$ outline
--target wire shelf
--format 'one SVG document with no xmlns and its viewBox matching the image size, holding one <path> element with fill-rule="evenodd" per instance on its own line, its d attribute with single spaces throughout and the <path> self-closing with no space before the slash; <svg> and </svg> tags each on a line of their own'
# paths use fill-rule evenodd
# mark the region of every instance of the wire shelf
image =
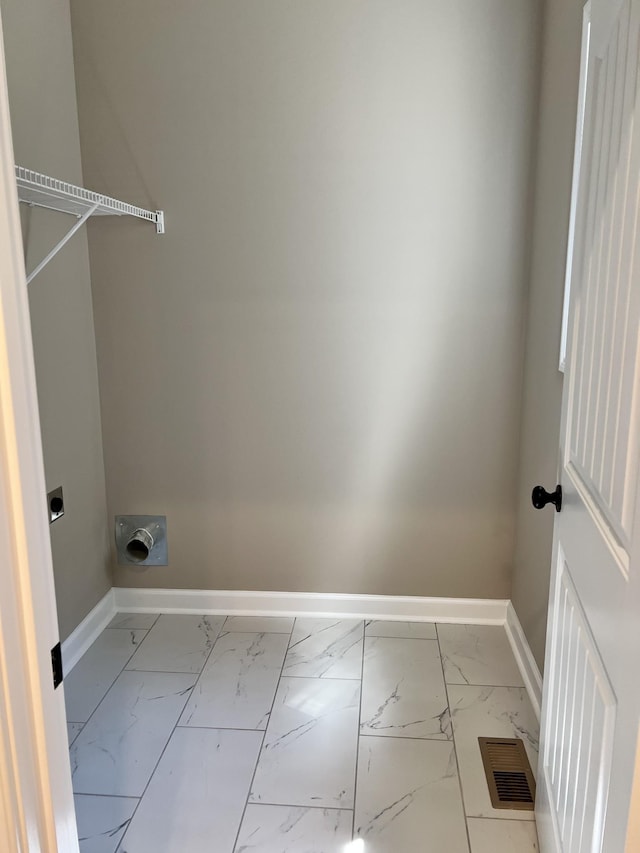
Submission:
<svg viewBox="0 0 640 853">
<path fill-rule="evenodd" d="M 88 213 L 92 216 L 132 216 L 154 223 L 158 234 L 164 233 L 164 211 L 151 211 L 42 174 L 16 165 L 15 170 L 19 201 L 30 205 L 37 206 L 81 217 Z"/>
</svg>

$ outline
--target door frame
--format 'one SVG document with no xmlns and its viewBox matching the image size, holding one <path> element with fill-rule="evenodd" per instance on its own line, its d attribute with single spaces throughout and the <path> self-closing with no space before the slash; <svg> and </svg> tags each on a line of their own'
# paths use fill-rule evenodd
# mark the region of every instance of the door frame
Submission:
<svg viewBox="0 0 640 853">
<path fill-rule="evenodd" d="M 12 144 L 2 24 L 0 18 L 0 567 L 0 783 L 0 847 L 8 853 L 78 853 L 78 846 L 69 761 L 63 688 L 53 689 L 51 650 L 59 640 L 51 550 L 46 507 L 46 492 L 32 342 Z"/>
</svg>

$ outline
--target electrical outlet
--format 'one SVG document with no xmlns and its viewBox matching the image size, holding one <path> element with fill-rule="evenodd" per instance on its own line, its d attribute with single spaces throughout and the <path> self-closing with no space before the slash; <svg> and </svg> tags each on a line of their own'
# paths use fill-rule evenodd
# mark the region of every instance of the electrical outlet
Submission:
<svg viewBox="0 0 640 853">
<path fill-rule="evenodd" d="M 64 515 L 64 499 L 62 486 L 61 486 L 48 493 L 47 500 L 50 524 L 52 523 Z"/>
</svg>

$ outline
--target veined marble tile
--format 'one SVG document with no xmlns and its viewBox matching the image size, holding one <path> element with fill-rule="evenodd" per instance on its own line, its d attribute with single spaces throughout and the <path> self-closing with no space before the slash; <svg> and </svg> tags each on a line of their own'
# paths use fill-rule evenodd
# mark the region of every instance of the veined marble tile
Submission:
<svg viewBox="0 0 640 853">
<path fill-rule="evenodd" d="M 524 683 L 514 657 L 505 631 L 503 626 L 438 624 L 437 629 L 439 637 L 446 682 L 452 684 L 465 684 L 507 686 L 523 686 Z"/>
<path fill-rule="evenodd" d="M 471 853 L 536 853 L 539 849 L 535 824 L 530 821 L 508 820 L 500 820 L 469 818 L 467 822 L 471 847 Z"/>
<path fill-rule="evenodd" d="M 128 670 L 200 673 L 225 620 L 225 616 L 200 616 L 169 614 L 163 614 L 159 618 L 136 654 L 127 665 Z"/>
<path fill-rule="evenodd" d="M 118 613 L 109 624 L 107 628 L 141 629 L 148 630 L 152 628 L 160 614 L 132 613 Z"/>
<path fill-rule="evenodd" d="M 445 851 L 449 853 L 468 853 L 467 836 L 453 744 L 449 742 L 442 742 L 374 737 L 361 737 L 359 751 L 355 819 L 355 835 L 364 840 L 364 853 L 403 853 L 422 851 Z"/>
<path fill-rule="evenodd" d="M 119 843 L 124 834 L 138 803 L 138 799 L 132 798 L 108 797 L 84 795 L 75 795 L 74 799 L 79 842 L 81 853 L 115 853 Z"/>
<path fill-rule="evenodd" d="M 117 629 L 102 632 L 69 674 L 65 677 L 64 686 L 66 710 L 66 717 L 69 722 L 86 722 L 105 695 L 147 634 L 145 630 L 124 630 Z"/>
<path fill-rule="evenodd" d="M 363 643 L 363 620 L 340 620 L 310 617 L 296 618 L 290 644 L 284 667 L 283 674 L 291 676 L 357 679 L 361 677 Z"/>
<path fill-rule="evenodd" d="M 237 835 L 263 734 L 258 732 L 178 728 L 173 734 L 121 846 L 121 853 L 202 853 L 208 851 L 231 853 Z"/>
<path fill-rule="evenodd" d="M 384 637 L 394 637 L 412 639 L 437 639 L 436 628 L 435 623 L 421 622 L 376 620 L 369 620 L 365 622 L 365 636 Z"/>
<path fill-rule="evenodd" d="M 197 678 L 191 674 L 147 673 L 125 671 L 121 674 L 105 699 L 79 735 L 71 748 L 72 775 L 74 791 L 80 793 L 140 797 L 186 703 Z"/>
<path fill-rule="evenodd" d="M 451 685 L 449 689 L 453 727 L 464 797 L 466 814 L 471 817 L 488 817 L 502 819 L 533 821 L 534 815 L 532 811 L 492 809 L 477 737 L 488 737 L 521 738 L 524 743 L 534 775 L 537 767 L 539 726 L 524 688 L 460 686 Z"/>
<path fill-rule="evenodd" d="M 366 637 L 365 644 L 364 669 L 362 688 L 361 734 L 416 738 L 451 739 L 451 725 L 438 645 L 435 641 L 379 637 Z"/>
<path fill-rule="evenodd" d="M 228 616 L 222 630 L 222 633 L 232 632 L 255 633 L 283 633 L 290 634 L 293 627 L 294 617 L 272 617 L 250 616 Z"/>
<path fill-rule="evenodd" d="M 265 729 L 287 649 L 289 634 L 239 633 L 222 634 L 216 642 L 199 681 L 191 695 L 180 721 L 181 726 L 193 726 L 246 729 Z"/>
<path fill-rule="evenodd" d="M 284 678 L 280 681 L 251 792 L 250 802 L 349 809 L 353 807 L 356 754 L 357 749 L 360 682 L 346 679 Z"/>
<path fill-rule="evenodd" d="M 328 809 L 248 804 L 234 853 L 342 853 L 351 839 L 353 811 Z"/>
<path fill-rule="evenodd" d="M 82 723 L 67 723 L 68 740 L 69 748 L 71 746 L 82 729 L 84 724 Z"/>
</svg>

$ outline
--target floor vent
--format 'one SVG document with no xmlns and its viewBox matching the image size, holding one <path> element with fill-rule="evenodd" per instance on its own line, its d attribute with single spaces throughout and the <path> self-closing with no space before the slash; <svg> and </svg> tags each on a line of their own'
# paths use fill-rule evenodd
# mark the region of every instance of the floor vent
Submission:
<svg viewBox="0 0 640 853">
<path fill-rule="evenodd" d="M 497 809 L 533 810 L 535 798 L 535 781 L 522 739 L 511 739 L 480 737 L 478 739 L 491 800 L 492 806 Z"/>
</svg>

